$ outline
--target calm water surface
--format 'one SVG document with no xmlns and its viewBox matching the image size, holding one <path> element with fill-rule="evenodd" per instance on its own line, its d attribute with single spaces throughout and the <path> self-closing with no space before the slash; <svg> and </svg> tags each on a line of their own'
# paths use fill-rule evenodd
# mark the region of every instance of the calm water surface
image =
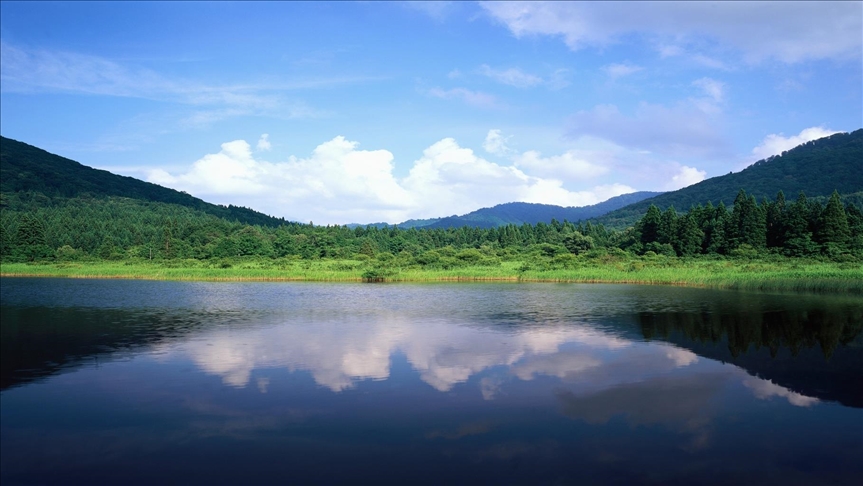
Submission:
<svg viewBox="0 0 863 486">
<path fill-rule="evenodd" d="M 21 278 L 0 280 L 2 347 L 2 391 L 0 395 L 0 478 L 4 484 L 338 484 L 342 483 L 699 484 L 859 484 L 863 468 L 863 297 L 762 294 L 652 286 L 545 284 L 422 284 L 206 283 Z"/>
</svg>

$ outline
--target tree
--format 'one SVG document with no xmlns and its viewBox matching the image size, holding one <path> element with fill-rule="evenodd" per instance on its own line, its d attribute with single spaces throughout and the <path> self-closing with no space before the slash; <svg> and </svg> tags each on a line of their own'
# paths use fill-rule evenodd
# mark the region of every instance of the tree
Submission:
<svg viewBox="0 0 863 486">
<path fill-rule="evenodd" d="M 24 213 L 20 218 L 16 237 L 14 253 L 18 256 L 29 261 L 33 261 L 53 256 L 53 251 L 46 244 L 45 236 L 46 230 L 45 224 L 42 218 L 35 214 L 31 213 Z"/>
<path fill-rule="evenodd" d="M 575 231 L 564 238 L 563 243 L 566 248 L 572 253 L 577 255 L 583 252 L 593 249 L 595 245 L 593 238 L 589 236 L 585 236 L 579 232 Z"/>
<path fill-rule="evenodd" d="M 680 219 L 678 226 L 678 232 L 673 245 L 678 255 L 683 256 L 690 256 L 699 253 L 702 247 L 702 241 L 704 237 L 704 232 L 699 228 L 694 215 L 690 212 Z"/>
<path fill-rule="evenodd" d="M 659 209 L 655 205 L 651 204 L 645 215 L 639 223 L 639 227 L 641 235 L 641 243 L 646 244 L 657 241 L 660 222 L 662 215 Z"/>
<path fill-rule="evenodd" d="M 767 232 L 766 237 L 766 243 L 768 248 L 774 248 L 783 246 L 783 238 L 785 233 L 785 229 L 783 223 L 786 204 L 784 193 L 780 190 L 777 195 L 775 202 L 768 204 L 767 208 L 766 219 Z"/>
<path fill-rule="evenodd" d="M 822 245 L 822 248 L 833 246 L 839 249 L 846 249 L 851 237 L 850 230 L 846 213 L 841 203 L 838 192 L 834 191 L 829 200 L 826 206 L 818 219 L 816 234 L 816 241 Z"/>
<path fill-rule="evenodd" d="M 677 228 L 676 228 L 678 217 L 676 211 L 672 205 L 666 211 L 662 213 L 657 230 L 657 241 L 662 244 L 673 244 L 673 243 L 677 236 Z"/>
<path fill-rule="evenodd" d="M 754 196 L 747 196 L 744 190 L 741 188 L 734 202 L 734 207 L 731 215 L 729 231 L 727 235 L 731 249 L 736 248 L 743 244 L 747 244 L 756 249 L 762 248 L 766 246 L 766 216 L 761 208 L 757 204 Z"/>
</svg>

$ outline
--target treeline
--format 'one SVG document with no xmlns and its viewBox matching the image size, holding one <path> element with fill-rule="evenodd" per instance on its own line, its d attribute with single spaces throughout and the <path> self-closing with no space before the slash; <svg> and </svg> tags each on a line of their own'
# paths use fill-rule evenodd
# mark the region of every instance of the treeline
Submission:
<svg viewBox="0 0 863 486">
<path fill-rule="evenodd" d="M 863 248 L 863 212 L 853 204 L 843 206 L 839 194 L 835 191 L 824 206 L 817 202 L 808 200 L 802 191 L 793 203 L 787 203 L 781 190 L 774 201 L 764 200 L 759 204 L 752 195 L 740 189 L 730 212 L 721 201 L 715 208 L 712 204 L 696 206 L 679 216 L 673 206 L 662 212 L 652 204 L 645 215 L 635 226 L 621 244 L 621 248 L 641 254 L 651 251 L 658 254 L 685 256 L 712 254 L 750 256 L 768 251 L 795 257 L 822 255 L 830 257 L 860 253 Z"/>
<path fill-rule="evenodd" d="M 851 260 L 863 259 L 863 215 L 856 205 L 843 206 L 836 193 L 823 205 L 802 195 L 793 203 L 787 204 L 781 192 L 775 201 L 757 201 L 741 191 L 731 211 L 721 205 L 696 206 L 681 216 L 672 208 L 663 212 L 652 206 L 638 224 L 623 231 L 610 230 L 600 224 L 561 222 L 501 226 L 494 228 L 407 229 L 366 227 L 326 226 L 286 222 L 276 227 L 246 224 L 217 217 L 196 209 L 177 205 L 115 197 L 49 198 L 34 192 L 3 194 L 0 200 L 0 257 L 5 261 L 108 259 L 186 259 L 215 260 L 241 257 L 315 259 L 391 260 L 440 268 L 489 264 L 532 256 L 562 259 L 585 253 L 621 252 L 686 256 L 709 254 L 749 257 L 772 253 Z"/>
</svg>

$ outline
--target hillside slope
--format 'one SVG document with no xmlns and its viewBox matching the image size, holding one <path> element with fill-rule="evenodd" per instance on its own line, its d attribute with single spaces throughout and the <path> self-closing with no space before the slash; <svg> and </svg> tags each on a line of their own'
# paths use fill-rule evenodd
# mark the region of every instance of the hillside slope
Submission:
<svg viewBox="0 0 863 486">
<path fill-rule="evenodd" d="M 198 210 L 218 217 L 254 225 L 277 226 L 286 223 L 284 219 L 272 217 L 244 207 L 214 205 L 185 193 L 133 178 L 89 167 L 30 145 L 4 137 L 0 137 L 0 193 L 37 192 L 52 198 L 71 198 L 88 194 L 94 197 L 117 196 L 147 201 L 175 204 Z"/>
<path fill-rule="evenodd" d="M 652 203 L 663 210 L 671 206 L 684 211 L 697 204 L 705 204 L 709 201 L 716 205 L 720 202 L 730 206 L 741 188 L 759 200 L 766 198 L 773 199 L 781 189 L 788 199 L 793 199 L 802 191 L 808 196 L 828 196 L 835 190 L 842 194 L 848 194 L 863 191 L 863 128 L 850 133 L 841 133 L 803 144 L 776 156 L 759 161 L 739 172 L 711 178 L 679 190 L 662 194 L 616 210 L 595 219 L 607 226 L 620 228 L 632 224 L 642 216 Z"/>
</svg>

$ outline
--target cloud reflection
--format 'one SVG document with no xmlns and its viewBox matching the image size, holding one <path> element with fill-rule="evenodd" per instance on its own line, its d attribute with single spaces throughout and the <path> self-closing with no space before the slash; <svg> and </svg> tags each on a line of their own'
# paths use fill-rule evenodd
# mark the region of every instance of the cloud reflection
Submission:
<svg viewBox="0 0 863 486">
<path fill-rule="evenodd" d="M 806 396 L 775 384 L 771 381 L 753 377 L 749 377 L 743 380 L 743 385 L 752 390 L 753 394 L 759 399 L 766 400 L 775 396 L 786 398 L 790 404 L 800 407 L 809 407 L 819 402 L 817 398 Z"/>
<path fill-rule="evenodd" d="M 578 393 L 592 398 L 575 400 L 576 395 L 565 395 L 567 414 L 580 416 L 589 422 L 604 422 L 616 413 L 624 413 L 632 423 L 654 423 L 660 413 L 678 417 L 691 415 L 705 404 L 697 398 L 717 391 L 718 382 L 686 382 L 684 388 L 665 381 L 675 369 L 699 365 L 699 357 L 693 352 L 663 342 L 636 343 L 583 323 L 555 324 L 517 328 L 499 328 L 431 319 L 407 320 L 391 314 L 344 321 L 326 320 L 310 325 L 302 323 L 285 323 L 241 329 L 218 329 L 169 351 L 190 357 L 204 372 L 220 376 L 226 385 L 240 388 L 249 385 L 254 370 L 283 368 L 292 371 L 308 371 L 318 385 L 337 392 L 352 388 L 361 380 L 384 380 L 390 377 L 392 355 L 401 353 L 423 381 L 438 391 L 445 392 L 483 372 L 488 373 L 478 381 L 478 391 L 486 401 L 495 399 L 512 380 L 530 381 L 542 377 L 553 377 L 578 388 Z M 745 375 L 743 383 L 757 398 L 784 397 L 794 406 L 809 407 L 819 401 L 761 379 Z M 622 410 L 599 404 L 605 397 L 617 404 L 640 403 L 638 408 Z M 260 393 L 267 393 L 270 378 L 258 378 L 255 383 Z M 623 392 L 634 393 L 639 397 L 616 397 Z M 743 373 L 737 368 L 731 367 L 734 373 Z"/>
<path fill-rule="evenodd" d="M 313 325 L 289 324 L 242 329 L 220 329 L 181 345 L 174 351 L 189 357 L 205 372 L 220 376 L 225 384 L 234 387 L 246 387 L 250 382 L 253 370 L 279 368 L 308 371 L 317 384 L 336 392 L 352 388 L 358 381 L 387 379 L 390 375 L 391 356 L 401 352 L 423 381 L 437 390 L 444 392 L 480 373 L 495 367 L 506 367 L 505 372 L 480 380 L 480 391 L 486 400 L 493 400 L 507 380 L 513 377 L 527 381 L 542 375 L 573 380 L 580 375 L 599 376 L 603 367 L 620 360 L 620 353 L 611 353 L 615 358 L 610 358 L 608 351 L 619 351 L 634 345 L 630 341 L 583 324 L 535 326 L 513 331 L 431 320 L 421 322 L 407 321 L 390 316 L 379 316 L 373 320 L 358 322 L 319 322 Z M 662 372 L 697 362 L 697 357 L 689 351 L 663 344 L 652 344 L 646 356 L 642 346 L 634 355 L 627 354 L 641 371 Z M 260 392 L 266 393 L 269 380 L 256 382 Z"/>
</svg>

